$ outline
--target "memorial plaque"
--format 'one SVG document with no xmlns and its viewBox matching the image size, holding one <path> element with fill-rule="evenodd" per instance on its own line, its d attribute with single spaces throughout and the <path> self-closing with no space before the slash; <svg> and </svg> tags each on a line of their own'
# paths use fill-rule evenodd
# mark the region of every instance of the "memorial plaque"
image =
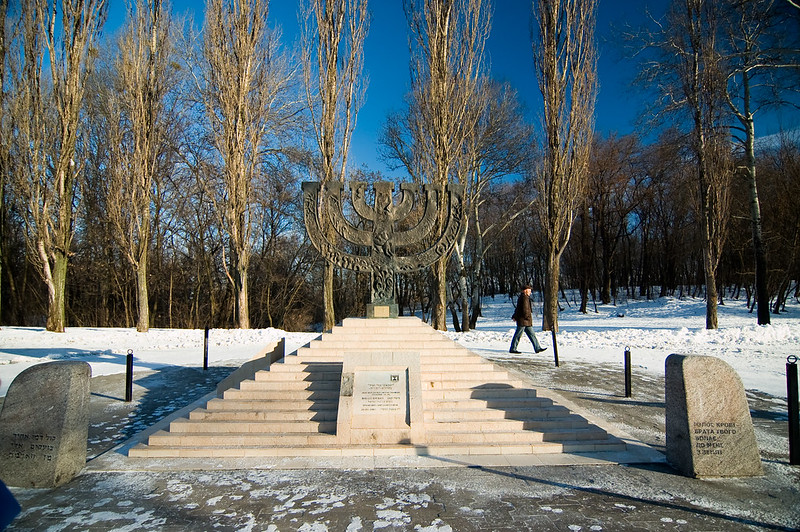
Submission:
<svg viewBox="0 0 800 532">
<path fill-rule="evenodd" d="M 357 415 L 368 414 L 405 414 L 407 403 L 407 385 L 406 370 L 400 371 L 360 371 L 355 373 L 354 388 L 354 402 L 353 413 Z"/>
<path fill-rule="evenodd" d="M 0 415 L 0 478 L 9 485 L 18 487 L 39 488 L 57 487 L 71 480 L 85 466 L 88 434 L 88 415 L 91 368 L 87 363 L 74 361 L 59 361 L 32 366 L 18 375 L 9 388 Z"/>
<path fill-rule="evenodd" d="M 419 352 L 357 352 L 346 354 L 343 363 L 337 422 L 337 437 L 342 443 L 361 444 L 388 444 L 423 441 L 424 437 Z"/>
<path fill-rule="evenodd" d="M 389 305 L 370 305 L 368 309 L 367 318 L 389 318 L 391 314 Z"/>
<path fill-rule="evenodd" d="M 763 470 L 744 389 L 738 374 L 725 362 L 714 357 L 673 355 L 668 356 L 666 363 L 666 446 L 668 462 L 685 475 L 699 477 L 754 476 L 763 474 Z"/>
</svg>

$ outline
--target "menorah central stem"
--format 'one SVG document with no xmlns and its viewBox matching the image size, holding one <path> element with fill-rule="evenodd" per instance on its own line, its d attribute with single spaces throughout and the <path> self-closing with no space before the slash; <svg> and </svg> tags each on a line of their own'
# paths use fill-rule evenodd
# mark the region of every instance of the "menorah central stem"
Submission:
<svg viewBox="0 0 800 532">
<path fill-rule="evenodd" d="M 416 185 L 405 183 L 400 185 L 402 194 L 398 204 L 394 203 L 392 194 L 394 187 L 393 183 L 380 181 L 373 184 L 374 202 L 371 208 L 366 201 L 366 182 L 351 182 L 353 208 L 360 221 L 355 225 L 345 217 L 341 195 L 343 184 L 337 181 L 326 184 L 322 191 L 319 182 L 304 182 L 304 221 L 311 241 L 327 260 L 342 268 L 371 273 L 371 304 L 368 309 L 374 316 L 387 317 L 398 315 L 394 289 L 396 274 L 423 269 L 449 254 L 464 223 L 463 187 L 456 185 L 441 186 L 425 185 L 423 194 Z M 409 230 L 396 230 L 415 208 L 421 213 L 419 221 Z M 331 241 L 324 230 L 325 226 L 331 226 L 339 237 L 338 241 Z M 442 223 L 436 224 L 440 207 L 447 213 Z"/>
</svg>

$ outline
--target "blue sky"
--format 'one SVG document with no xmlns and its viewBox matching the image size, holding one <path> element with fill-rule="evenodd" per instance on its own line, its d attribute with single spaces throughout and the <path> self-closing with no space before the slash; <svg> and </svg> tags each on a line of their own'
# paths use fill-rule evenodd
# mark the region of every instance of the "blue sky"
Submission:
<svg viewBox="0 0 800 532">
<path fill-rule="evenodd" d="M 387 177 L 400 178 L 400 171 L 390 172 L 378 156 L 378 138 L 388 113 L 402 108 L 404 95 L 409 87 L 408 46 L 407 22 L 402 7 L 402 0 L 371 0 L 372 21 L 365 46 L 365 70 L 369 77 L 366 101 L 359 114 L 350 155 L 351 167 L 365 164 L 371 169 L 384 171 Z M 643 92 L 631 87 L 634 63 L 622 59 L 622 44 L 619 38 L 620 29 L 626 24 L 637 26 L 646 22 L 647 11 L 657 18 L 662 17 L 669 0 L 599 0 L 597 32 L 600 53 L 598 66 L 600 85 L 596 109 L 596 131 L 601 134 L 617 133 L 621 135 L 631 133 L 642 107 Z M 492 30 L 487 47 L 493 78 L 511 83 L 517 90 L 519 99 L 526 107 L 529 121 L 537 124 L 539 95 L 533 70 L 530 39 L 531 0 L 494 0 Z M 298 34 L 297 9 L 298 2 L 294 0 L 271 0 L 269 15 L 272 24 L 281 26 L 287 46 L 292 46 Z M 111 11 L 106 30 L 113 31 L 124 19 L 124 0 L 110 0 Z M 793 123 L 781 123 L 774 119 L 757 123 L 758 135 L 776 133 L 781 125 L 787 128 L 798 128 L 798 119 L 794 114 Z M 199 24 L 204 3 L 188 0 L 173 0 L 174 12 L 190 10 Z"/>
<path fill-rule="evenodd" d="M 372 0 L 370 4 L 372 15 L 370 30 L 365 47 L 365 69 L 370 77 L 366 101 L 359 114 L 350 159 L 356 165 L 364 164 L 392 174 L 378 158 L 377 140 L 388 113 L 402 108 L 404 96 L 409 88 L 408 30 L 401 0 Z M 616 132 L 626 134 L 632 132 L 639 108 L 634 102 L 638 96 L 629 86 L 631 71 L 621 66 L 615 59 L 621 56 L 621 46 L 614 43 L 612 25 L 618 27 L 627 22 L 638 24 L 644 20 L 646 8 L 659 17 L 666 7 L 668 0 L 599 0 L 598 15 L 598 37 L 601 43 L 599 67 L 601 84 L 597 107 L 596 128 L 601 133 Z M 539 95 L 533 68 L 530 35 L 531 0 L 493 0 L 492 30 L 486 47 L 493 77 L 501 81 L 507 81 L 516 88 L 520 101 L 526 106 L 529 121 L 537 121 Z M 270 9 L 270 18 L 280 24 L 286 37 L 292 37 L 297 30 L 296 1 L 272 1 Z"/>
</svg>

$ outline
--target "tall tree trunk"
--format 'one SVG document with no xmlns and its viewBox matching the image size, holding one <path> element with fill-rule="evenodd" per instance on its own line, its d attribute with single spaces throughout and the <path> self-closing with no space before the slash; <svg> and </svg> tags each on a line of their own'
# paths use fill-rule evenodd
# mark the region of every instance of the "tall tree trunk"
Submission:
<svg viewBox="0 0 800 532">
<path fill-rule="evenodd" d="M 236 256 L 236 262 L 233 268 L 234 272 L 235 304 L 236 319 L 237 327 L 241 329 L 250 329 L 248 293 L 248 275 L 249 257 L 246 256 L 247 250 L 242 250 L 245 252 Z"/>
<path fill-rule="evenodd" d="M 588 294 L 590 282 L 590 270 L 589 263 L 591 255 L 591 247 L 589 244 L 589 212 L 588 201 L 583 201 L 581 208 L 580 241 L 579 241 L 581 253 L 580 252 L 579 269 L 580 273 L 579 282 L 579 292 L 581 301 L 579 311 L 582 315 L 587 313 L 588 301 Z"/>
<path fill-rule="evenodd" d="M 456 261 L 458 270 L 459 302 L 461 309 L 461 321 L 460 332 L 466 332 L 470 330 L 469 309 L 469 299 L 467 289 L 467 271 L 465 259 L 466 233 L 466 223 L 465 228 L 462 234 L 458 237 L 453 253 Z"/>
<path fill-rule="evenodd" d="M 475 208 L 476 214 L 473 216 L 475 225 L 475 259 L 472 265 L 473 270 L 472 274 L 473 280 L 469 326 L 472 329 L 476 328 L 477 320 L 481 313 L 482 278 L 483 274 L 482 266 L 485 249 L 482 231 L 480 221 L 477 215 L 477 205 Z"/>
<path fill-rule="evenodd" d="M 330 331 L 335 326 L 334 301 L 334 267 L 332 263 L 325 261 L 323 276 L 323 331 Z"/>
<path fill-rule="evenodd" d="M 546 271 L 543 295 L 543 311 L 542 326 L 543 330 L 553 330 L 558 333 L 558 313 L 559 309 L 558 300 L 560 265 L 560 253 L 555 249 L 555 245 L 551 243 L 548 248 Z"/>
<path fill-rule="evenodd" d="M 136 272 L 137 294 L 137 332 L 147 332 L 149 329 L 149 298 L 147 276 L 148 278 L 148 255 L 146 251 L 140 255 Z"/>
<path fill-rule="evenodd" d="M 432 327 L 437 330 L 443 331 L 447 331 L 446 318 L 446 308 L 447 304 L 446 289 L 446 282 L 447 258 L 443 257 L 434 264 L 432 268 L 431 307 L 431 317 Z"/>
<path fill-rule="evenodd" d="M 746 119 L 744 124 L 746 133 L 745 146 L 746 168 L 746 176 L 748 183 L 750 199 L 750 209 L 752 228 L 755 269 L 755 296 L 757 304 L 757 321 L 759 325 L 770 324 L 769 297 L 767 279 L 768 272 L 767 267 L 766 247 L 763 240 L 759 197 L 757 188 L 756 171 L 754 120 L 749 110 L 749 83 L 745 83 L 745 91 L 748 96 L 745 100 L 745 115 Z"/>
<path fill-rule="evenodd" d="M 706 246 L 704 253 L 704 265 L 707 301 L 706 302 L 706 329 L 718 329 L 718 317 L 717 306 L 718 298 L 716 284 L 716 269 L 713 265 L 714 261 L 710 246 Z"/>
<path fill-rule="evenodd" d="M 48 291 L 48 303 L 47 330 L 53 332 L 64 332 L 66 324 L 66 281 L 68 266 L 68 256 L 60 250 L 56 250 L 53 257 L 51 274 L 50 278 L 46 280 Z"/>
</svg>

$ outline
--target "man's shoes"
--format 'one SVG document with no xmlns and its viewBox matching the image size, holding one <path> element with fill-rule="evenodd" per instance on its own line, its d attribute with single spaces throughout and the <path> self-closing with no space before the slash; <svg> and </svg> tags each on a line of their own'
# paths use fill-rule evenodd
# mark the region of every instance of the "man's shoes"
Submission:
<svg viewBox="0 0 800 532">
<path fill-rule="evenodd" d="M 535 351 L 537 354 L 547 350 L 547 347 L 543 347 L 543 348 L 538 349 Z"/>
<path fill-rule="evenodd" d="M 510 348 L 509 353 L 516 354 L 521 354 L 521 351 L 511 349 Z"/>
</svg>

